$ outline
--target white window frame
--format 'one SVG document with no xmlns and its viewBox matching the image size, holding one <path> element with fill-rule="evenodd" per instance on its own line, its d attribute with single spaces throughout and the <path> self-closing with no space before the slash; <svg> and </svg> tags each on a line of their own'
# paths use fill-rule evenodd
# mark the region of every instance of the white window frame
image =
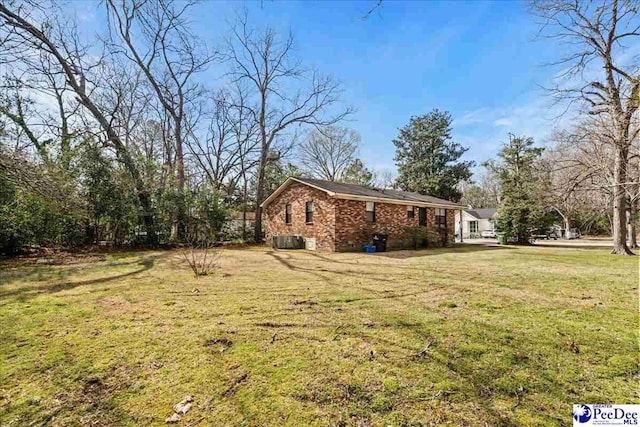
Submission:
<svg viewBox="0 0 640 427">
<path fill-rule="evenodd" d="M 416 207 L 408 205 L 410 206 L 407 206 L 407 220 L 411 220 L 415 219 L 415 208 Z"/>
<path fill-rule="evenodd" d="M 366 201 L 365 204 L 366 219 L 368 223 L 375 223 L 376 221 L 376 203 L 374 202 Z M 372 214 L 372 220 L 369 220 L 369 212 L 373 213 Z"/>
<path fill-rule="evenodd" d="M 314 202 L 312 201 L 307 201 L 305 204 L 305 222 L 308 224 L 312 224 L 314 221 L 314 213 L 315 211 L 314 206 Z M 311 221 L 307 220 L 309 219 L 309 212 L 311 215 Z"/>
</svg>

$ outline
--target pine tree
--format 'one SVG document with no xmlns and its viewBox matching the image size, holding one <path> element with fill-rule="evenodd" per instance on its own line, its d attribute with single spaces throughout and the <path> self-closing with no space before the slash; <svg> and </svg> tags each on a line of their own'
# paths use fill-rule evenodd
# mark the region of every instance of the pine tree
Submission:
<svg viewBox="0 0 640 427">
<path fill-rule="evenodd" d="M 399 136 L 392 141 L 396 147 L 395 161 L 399 172 L 396 182 L 399 188 L 405 191 L 411 191 L 429 195 L 453 201 L 459 201 L 462 195 L 458 188 L 459 183 L 470 179 L 471 175 L 470 169 L 475 163 L 470 161 L 462 162 L 457 161 L 468 150 L 451 139 L 451 117 L 449 113 L 440 111 L 436 109 L 425 115 L 411 118 L 409 124 L 400 129 Z"/>
<path fill-rule="evenodd" d="M 516 137 L 511 135 L 508 143 L 504 145 L 498 155 L 500 162 L 490 161 L 485 164 L 495 175 L 500 185 L 501 202 L 497 214 L 497 224 L 500 231 L 505 233 L 510 238 L 515 239 L 517 244 L 528 244 L 533 230 L 543 227 L 545 222 L 544 193 L 546 186 L 546 180 L 544 172 L 540 170 L 538 161 L 544 149 L 534 146 L 534 140 L 529 137 Z"/>
</svg>

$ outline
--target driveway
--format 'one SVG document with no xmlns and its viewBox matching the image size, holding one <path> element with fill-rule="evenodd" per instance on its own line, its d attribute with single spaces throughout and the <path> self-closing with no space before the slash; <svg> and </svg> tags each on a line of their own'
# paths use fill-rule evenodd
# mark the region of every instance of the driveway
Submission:
<svg viewBox="0 0 640 427">
<path fill-rule="evenodd" d="M 613 247 L 613 240 L 610 238 L 580 238 L 582 239 L 564 240 L 566 239 L 550 240 L 535 240 L 535 246 L 561 247 L 574 248 L 606 248 Z M 464 239 L 464 244 L 483 245 L 497 245 L 498 243 L 497 239 Z"/>
</svg>

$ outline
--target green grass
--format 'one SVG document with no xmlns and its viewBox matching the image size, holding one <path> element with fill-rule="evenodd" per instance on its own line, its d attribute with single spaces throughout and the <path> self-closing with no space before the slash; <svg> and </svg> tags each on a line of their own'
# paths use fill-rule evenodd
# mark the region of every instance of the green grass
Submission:
<svg viewBox="0 0 640 427">
<path fill-rule="evenodd" d="M 173 405 L 189 394 L 195 396 L 194 406 L 179 425 L 352 425 L 356 426 L 479 425 L 570 425 L 572 403 L 638 403 L 638 258 L 609 256 L 605 250 L 592 249 L 459 247 L 447 249 L 368 255 L 257 250 L 224 250 L 218 273 L 195 280 L 179 252 L 148 252 L 4 261 L 0 266 L 0 425 L 163 425 Z M 576 343 L 578 354 L 567 344 Z"/>
</svg>

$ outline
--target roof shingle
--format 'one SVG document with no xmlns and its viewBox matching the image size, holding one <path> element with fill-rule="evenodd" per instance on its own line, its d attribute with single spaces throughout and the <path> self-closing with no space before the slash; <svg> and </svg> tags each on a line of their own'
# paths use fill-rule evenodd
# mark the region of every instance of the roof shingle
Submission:
<svg viewBox="0 0 640 427">
<path fill-rule="evenodd" d="M 415 202 L 456 207 L 462 206 L 461 204 L 438 198 L 413 192 L 408 192 L 391 189 L 378 189 L 370 188 L 354 184 L 341 183 L 310 178 L 294 177 L 295 180 L 324 190 L 330 192 L 338 194 L 356 196 L 407 202 Z"/>
<path fill-rule="evenodd" d="M 464 210 L 468 213 L 478 219 L 490 219 L 492 218 L 495 213 L 496 215 L 497 209 L 495 208 L 484 208 L 482 209 L 470 209 Z"/>
</svg>

